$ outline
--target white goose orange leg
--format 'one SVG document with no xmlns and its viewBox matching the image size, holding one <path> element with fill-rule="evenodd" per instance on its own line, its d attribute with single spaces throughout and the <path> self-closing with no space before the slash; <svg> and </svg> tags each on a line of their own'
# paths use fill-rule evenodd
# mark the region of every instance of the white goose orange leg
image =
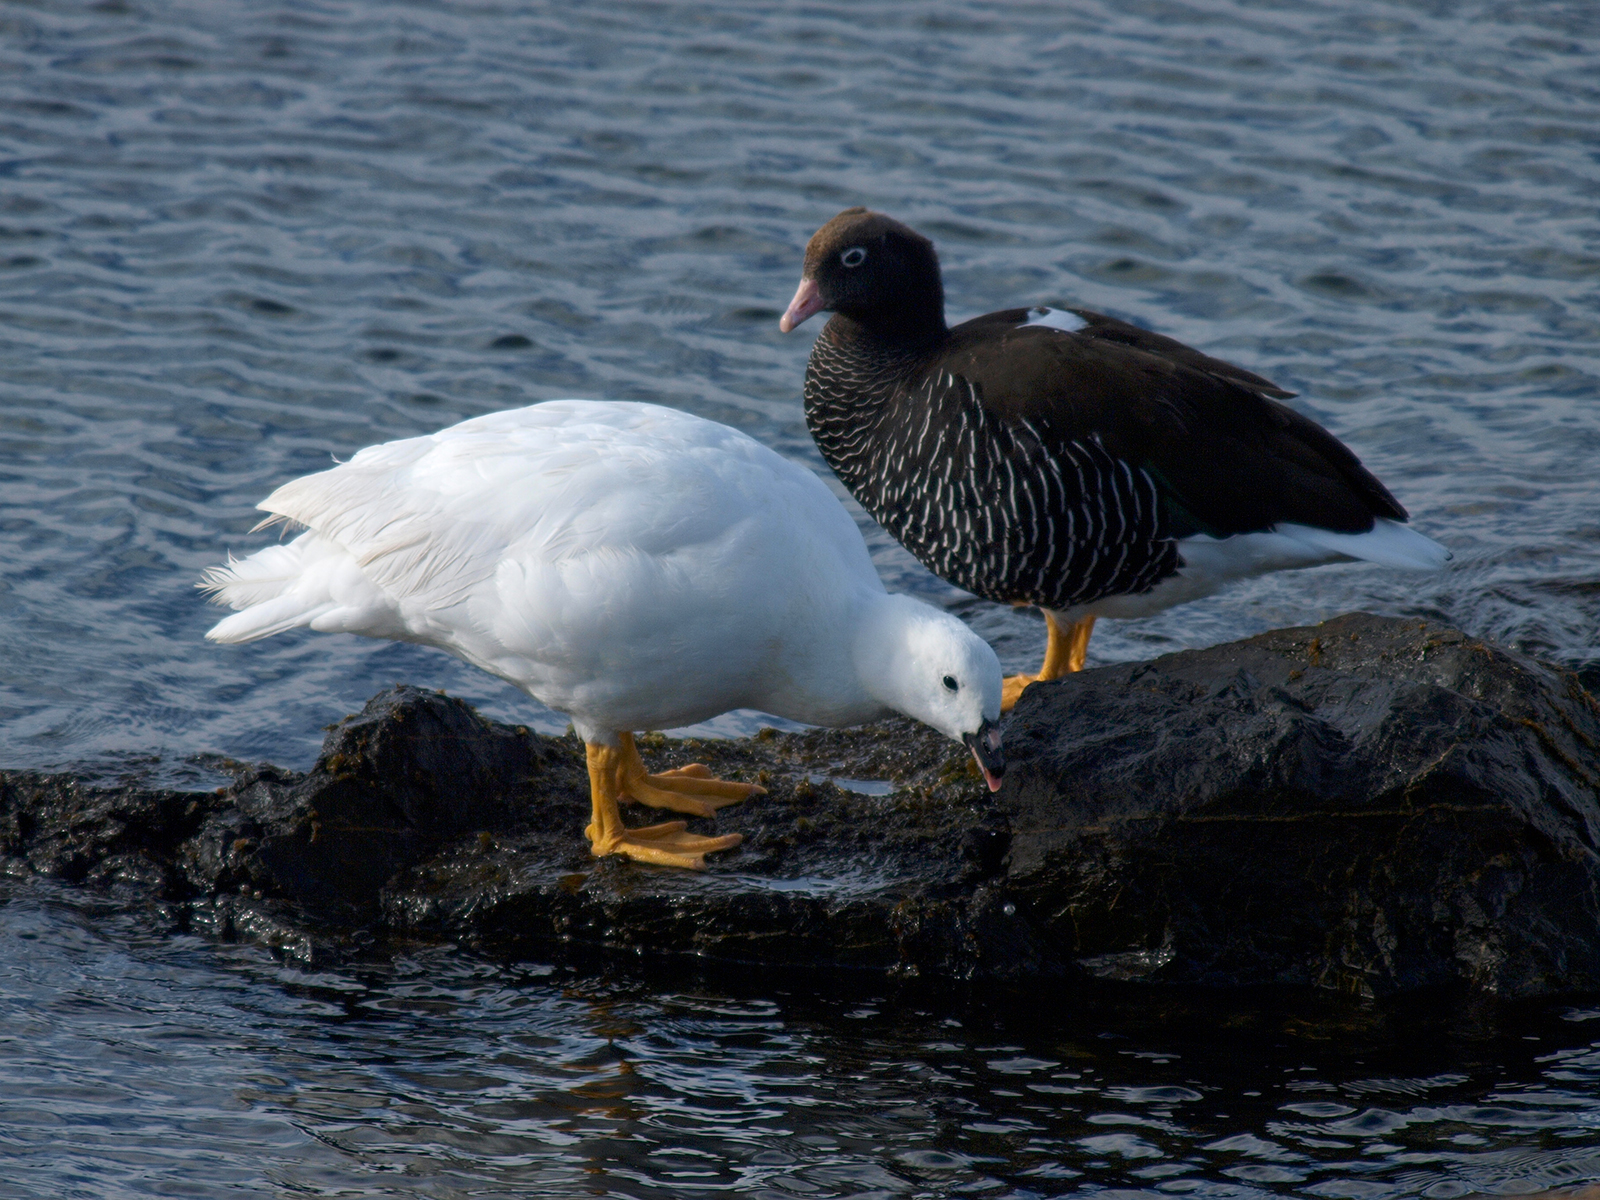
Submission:
<svg viewBox="0 0 1600 1200">
<path fill-rule="evenodd" d="M 585 743 L 591 785 L 592 819 L 586 830 L 594 857 L 618 853 L 640 861 L 692 869 L 705 869 L 704 854 L 733 848 L 743 842 L 740 834 L 706 837 L 687 833 L 684 820 L 630 829 L 622 823 L 619 804 L 624 799 L 701 815 L 710 815 L 715 809 L 765 791 L 757 785 L 732 783 L 711 778 L 705 767 L 697 765 L 654 776 L 646 774 L 630 733 L 620 735 L 621 746 L 615 748 L 595 743 Z"/>
<path fill-rule="evenodd" d="M 1007 677 L 1003 680 L 1002 711 L 1009 711 L 1027 686 L 1033 682 L 1057 679 L 1068 673 L 1082 670 L 1086 659 L 1087 648 L 1096 618 L 1087 616 L 1063 629 L 1057 622 L 1052 612 L 1045 610 L 1044 614 L 1047 625 L 1047 646 L 1040 672 L 1036 675 L 1018 675 Z"/>
<path fill-rule="evenodd" d="M 637 803 L 703 817 L 711 816 L 719 808 L 742 801 L 755 794 L 765 794 L 765 789 L 759 786 L 716 779 L 704 764 L 691 764 L 657 774 L 648 774 L 638 753 L 633 734 L 625 732 L 619 735 L 619 759 L 624 795 Z"/>
</svg>

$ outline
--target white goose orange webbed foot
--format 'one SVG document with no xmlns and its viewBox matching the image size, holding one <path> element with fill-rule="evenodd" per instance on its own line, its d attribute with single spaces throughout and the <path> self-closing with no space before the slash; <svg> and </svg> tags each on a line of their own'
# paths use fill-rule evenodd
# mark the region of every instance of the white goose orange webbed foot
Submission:
<svg viewBox="0 0 1600 1200">
<path fill-rule="evenodd" d="M 696 816 L 709 817 L 718 809 L 744 800 L 755 794 L 766 794 L 762 786 L 716 779 L 704 764 L 692 764 L 656 774 L 647 773 L 640 757 L 632 733 L 619 733 L 618 768 L 622 795 L 638 803 Z"/>
<path fill-rule="evenodd" d="M 707 837 L 686 833 L 686 821 L 676 821 L 630 829 L 623 824 L 619 805 L 625 799 L 708 817 L 718 808 L 765 791 L 757 785 L 732 783 L 711 778 L 708 770 L 699 764 L 654 776 L 645 773 L 631 734 L 623 733 L 618 748 L 586 742 L 593 815 L 586 832 L 595 858 L 618 853 L 642 862 L 692 869 L 705 869 L 705 854 L 734 848 L 744 840 L 740 834 Z"/>
<path fill-rule="evenodd" d="M 1053 613 L 1045 609 L 1044 614 L 1047 626 L 1047 647 L 1041 670 L 1037 675 L 1017 675 L 1006 677 L 1003 682 L 1002 699 L 1002 711 L 1009 713 L 1027 686 L 1034 682 L 1052 680 L 1083 669 L 1088 645 L 1096 618 L 1090 615 L 1064 628 L 1058 624 Z"/>
</svg>

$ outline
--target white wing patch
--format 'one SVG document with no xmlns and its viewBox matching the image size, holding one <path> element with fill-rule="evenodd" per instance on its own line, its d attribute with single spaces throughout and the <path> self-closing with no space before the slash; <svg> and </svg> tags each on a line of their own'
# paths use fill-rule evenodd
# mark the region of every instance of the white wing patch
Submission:
<svg viewBox="0 0 1600 1200">
<path fill-rule="evenodd" d="M 1078 332 L 1088 327 L 1088 322 L 1070 311 L 1040 306 L 1029 309 L 1027 319 L 1023 322 L 1023 326 L 1042 326 L 1070 333 Z"/>
</svg>

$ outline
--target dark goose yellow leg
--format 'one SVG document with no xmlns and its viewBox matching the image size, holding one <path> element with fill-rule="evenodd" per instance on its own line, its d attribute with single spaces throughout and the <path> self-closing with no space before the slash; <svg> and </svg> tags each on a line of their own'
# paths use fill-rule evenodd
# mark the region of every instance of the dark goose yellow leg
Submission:
<svg viewBox="0 0 1600 1200">
<path fill-rule="evenodd" d="M 642 862 L 692 869 L 704 869 L 706 853 L 730 849 L 743 842 L 740 834 L 706 837 L 685 833 L 686 822 L 680 820 L 634 829 L 624 827 L 619 806 L 623 798 L 655 804 L 656 800 L 636 794 L 641 790 L 661 796 L 671 796 L 676 803 L 696 799 L 698 807 L 679 809 L 707 815 L 716 808 L 764 790 L 754 785 L 730 784 L 699 775 L 646 776 L 630 734 L 622 734 L 622 745 L 616 748 L 586 742 L 587 762 L 591 785 L 592 819 L 586 830 L 594 857 L 618 853 Z M 741 789 L 742 794 L 705 797 L 678 796 L 642 782 L 650 778 L 658 782 L 664 779 L 676 786 L 688 781 L 700 786 L 712 784 Z"/>
<path fill-rule="evenodd" d="M 1058 624 L 1052 612 L 1044 610 L 1047 627 L 1047 646 L 1041 670 L 1037 675 L 1018 675 L 1006 677 L 1003 684 L 1002 711 L 1009 711 L 1027 686 L 1036 681 L 1057 679 L 1068 673 L 1082 670 L 1086 659 L 1087 648 L 1096 618 L 1088 616 L 1064 628 Z"/>
</svg>

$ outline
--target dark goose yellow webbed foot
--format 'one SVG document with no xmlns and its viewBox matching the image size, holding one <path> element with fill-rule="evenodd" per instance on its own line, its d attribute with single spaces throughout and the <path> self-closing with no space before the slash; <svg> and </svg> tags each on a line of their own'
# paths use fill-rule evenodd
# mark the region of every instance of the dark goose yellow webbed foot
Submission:
<svg viewBox="0 0 1600 1200">
<path fill-rule="evenodd" d="M 587 761 L 591 784 L 592 820 L 586 830 L 594 857 L 618 853 L 638 861 L 697 870 L 705 867 L 704 855 L 738 846 L 743 840 L 740 834 L 706 837 L 687 833 L 684 820 L 630 829 L 621 821 L 620 802 L 624 799 L 709 817 L 715 809 L 765 791 L 757 785 L 731 783 L 711 778 L 708 770 L 699 764 L 654 776 L 645 773 L 631 734 L 623 733 L 617 748 L 586 742 Z"/>
<path fill-rule="evenodd" d="M 1086 659 L 1087 648 L 1096 618 L 1088 616 L 1063 629 L 1049 610 L 1044 612 L 1048 632 L 1046 652 L 1040 672 L 1036 675 L 1017 675 L 1006 677 L 1003 682 L 1002 711 L 1010 711 L 1026 687 L 1034 682 L 1057 679 L 1068 673 L 1082 670 Z"/>
</svg>

